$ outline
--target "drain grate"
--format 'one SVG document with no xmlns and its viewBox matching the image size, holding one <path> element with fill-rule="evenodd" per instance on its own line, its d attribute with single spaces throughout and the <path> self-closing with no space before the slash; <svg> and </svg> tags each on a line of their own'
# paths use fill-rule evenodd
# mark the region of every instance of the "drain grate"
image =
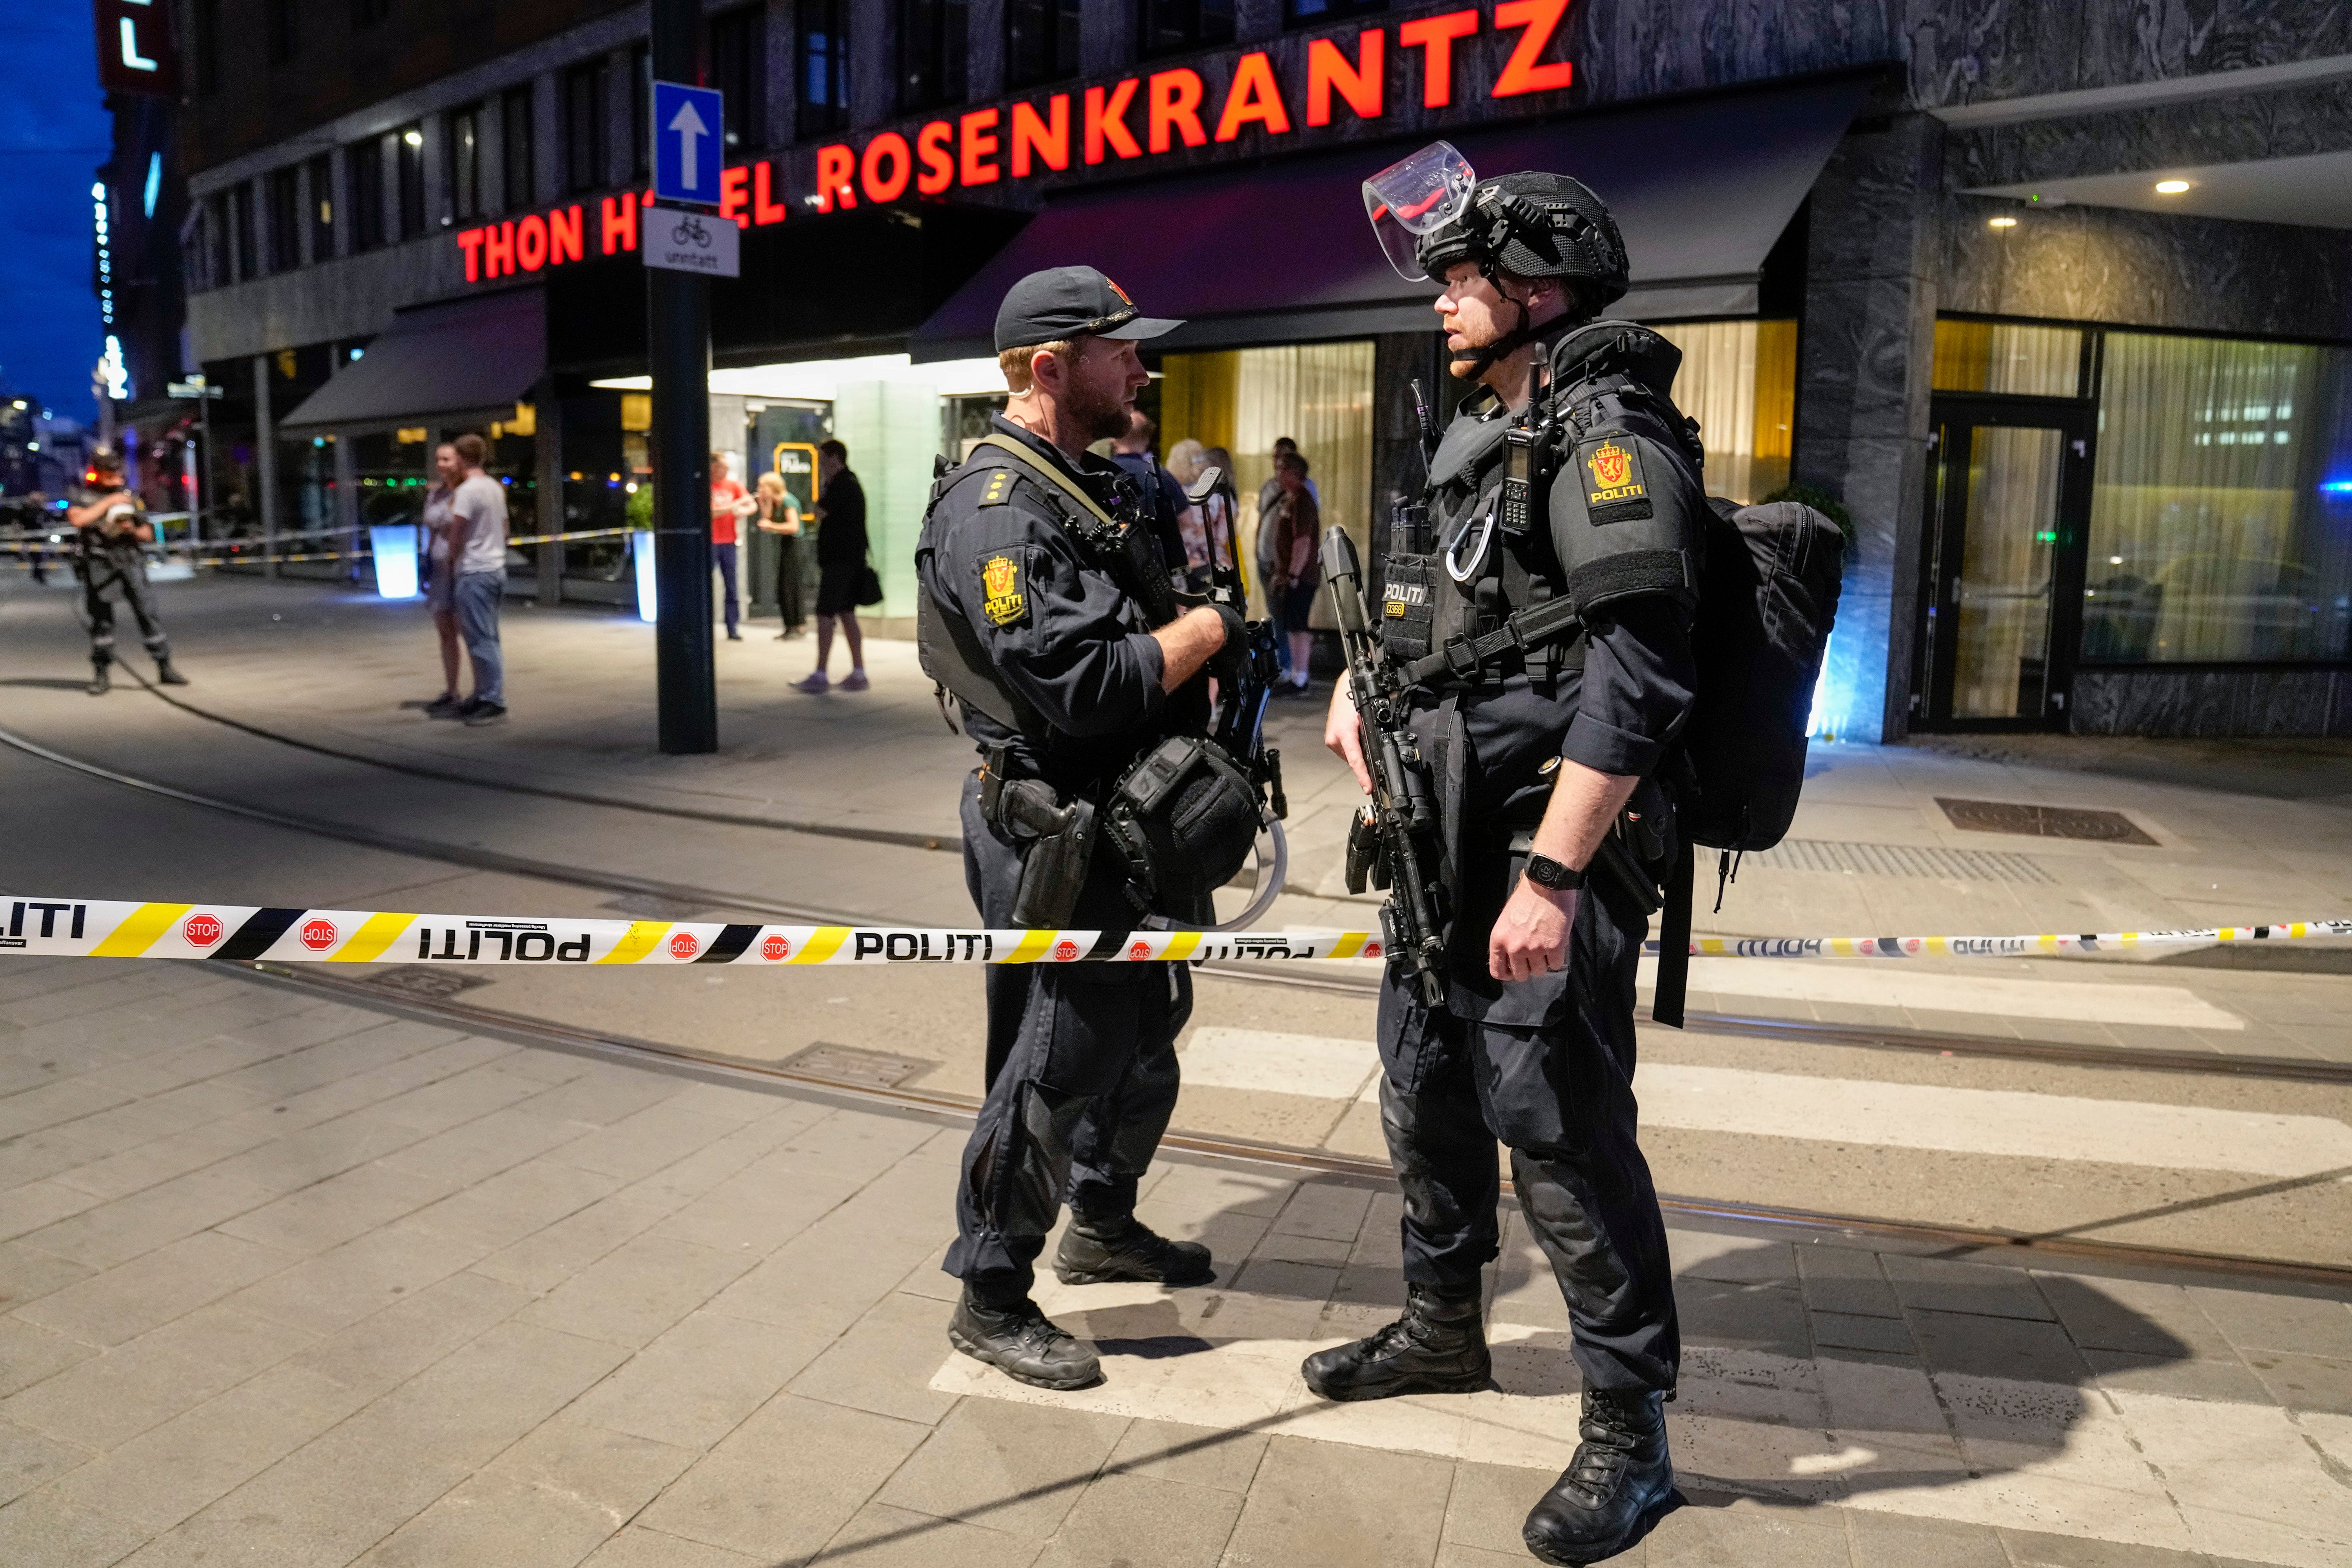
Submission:
<svg viewBox="0 0 2352 1568">
<path fill-rule="evenodd" d="M 2111 810 L 2045 806 L 2032 804 L 1992 802 L 1938 797 L 1936 802 L 1954 826 L 1963 830 L 2080 840 L 2153 846 L 2158 843 L 2121 813 Z"/>
<path fill-rule="evenodd" d="M 1789 839 L 1769 850 L 1747 856 L 1748 863 L 1771 868 L 1873 876 L 2054 885 L 2059 879 L 2033 858 L 2019 853 L 1842 841 Z"/>
<path fill-rule="evenodd" d="M 787 1072 L 855 1087 L 878 1089 L 895 1088 L 922 1071 L 939 1065 L 935 1060 L 907 1058 L 819 1041 L 779 1064 Z"/>
<path fill-rule="evenodd" d="M 446 1001 L 473 988 L 491 984 L 488 979 L 450 969 L 415 965 L 405 965 L 369 974 L 359 983 L 378 990 L 426 1001 Z"/>
</svg>

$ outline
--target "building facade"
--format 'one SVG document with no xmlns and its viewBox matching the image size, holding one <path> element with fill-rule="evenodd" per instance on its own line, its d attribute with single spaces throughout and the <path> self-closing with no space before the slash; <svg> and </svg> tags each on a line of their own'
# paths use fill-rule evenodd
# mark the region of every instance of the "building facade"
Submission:
<svg viewBox="0 0 2352 1568">
<path fill-rule="evenodd" d="M 1395 278 L 1363 227 L 1360 179 L 1433 138 L 1452 140 L 1483 174 L 1544 166 L 1584 178 L 1621 216 L 1635 277 L 1622 309 L 1685 348 L 1676 401 L 1702 423 L 1710 489 L 1745 501 L 1798 484 L 1851 518 L 1847 587 L 1815 721 L 1823 733 L 1874 741 L 1927 729 L 2052 728 L 2145 733 L 2338 733 L 2352 721 L 2352 10 L 2315 0 L 2195 11 L 2174 4 L 1795 0 L 1769 13 L 1697 0 L 1509 0 L 1463 6 L 1332 0 L 758 0 L 709 9 L 701 76 L 728 94 L 720 216 L 742 226 L 743 277 L 714 285 L 713 438 L 804 492 L 814 441 L 837 435 L 867 484 L 887 622 L 910 616 L 911 547 L 935 456 L 958 453 L 997 398 L 986 329 L 1004 284 L 1036 265 L 1091 261 L 1183 328 L 1152 360 L 1161 437 L 1226 447 L 1249 496 L 1282 435 L 1307 451 L 1330 518 L 1375 543 L 1389 500 L 1419 479 L 1409 385 L 1444 380 L 1428 288 Z M 525 534 L 623 527 L 647 473 L 640 224 L 650 149 L 643 5 L 373 0 L 327 15 L 277 0 L 192 0 L 186 127 L 188 331 L 219 401 L 216 489 L 278 536 L 396 520 L 411 509 L 436 431 L 483 429 Z M 625 542 L 550 542 L 510 563 L 515 592 L 623 603 Z"/>
</svg>

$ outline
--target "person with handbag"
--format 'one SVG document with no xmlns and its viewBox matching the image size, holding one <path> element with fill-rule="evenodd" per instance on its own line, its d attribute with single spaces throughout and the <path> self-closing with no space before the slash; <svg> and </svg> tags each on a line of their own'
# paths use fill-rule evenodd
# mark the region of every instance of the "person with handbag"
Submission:
<svg viewBox="0 0 2352 1568">
<path fill-rule="evenodd" d="M 815 551 L 818 568 L 816 668 L 793 688 L 811 694 L 825 692 L 832 686 L 827 670 L 836 622 L 846 642 L 853 668 L 840 684 L 843 690 L 862 691 L 869 685 L 862 657 L 862 634 L 856 609 L 881 602 L 879 577 L 869 563 L 866 501 L 858 478 L 846 465 L 846 447 L 837 439 L 828 439 L 818 447 L 818 499 L 814 510 L 818 524 Z"/>
</svg>

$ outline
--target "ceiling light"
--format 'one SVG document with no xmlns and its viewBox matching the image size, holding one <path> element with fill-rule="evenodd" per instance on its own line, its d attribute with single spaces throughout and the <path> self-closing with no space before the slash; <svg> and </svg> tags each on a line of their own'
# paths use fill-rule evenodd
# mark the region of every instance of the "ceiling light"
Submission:
<svg viewBox="0 0 2352 1568">
<path fill-rule="evenodd" d="M 1989 220 L 1988 226 L 1998 229 L 2004 229 L 2016 226 L 2019 220 L 2013 216 L 2003 216 L 1994 217 Z"/>
<path fill-rule="evenodd" d="M 407 145 L 414 147 L 422 147 L 423 138 L 420 132 L 412 130 L 404 133 L 404 139 Z"/>
<path fill-rule="evenodd" d="M 2168 179 L 2158 182 L 2153 188 L 2157 194 L 2169 195 L 2186 193 L 2191 188 L 2190 182 L 2179 179 Z"/>
</svg>

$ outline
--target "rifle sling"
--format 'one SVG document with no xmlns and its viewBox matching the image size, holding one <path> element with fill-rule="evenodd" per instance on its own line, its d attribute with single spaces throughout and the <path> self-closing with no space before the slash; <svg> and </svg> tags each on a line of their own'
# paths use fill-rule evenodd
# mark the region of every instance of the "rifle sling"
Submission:
<svg viewBox="0 0 2352 1568">
<path fill-rule="evenodd" d="M 1511 615 L 1497 630 L 1475 638 L 1454 637 L 1428 656 L 1402 666 L 1402 672 L 1408 684 L 1419 686 L 1447 677 L 1465 682 L 1475 680 L 1489 666 L 1515 654 L 1522 657 L 1555 642 L 1565 640 L 1582 629 L 1583 623 L 1574 599 L 1561 595 Z"/>
</svg>

